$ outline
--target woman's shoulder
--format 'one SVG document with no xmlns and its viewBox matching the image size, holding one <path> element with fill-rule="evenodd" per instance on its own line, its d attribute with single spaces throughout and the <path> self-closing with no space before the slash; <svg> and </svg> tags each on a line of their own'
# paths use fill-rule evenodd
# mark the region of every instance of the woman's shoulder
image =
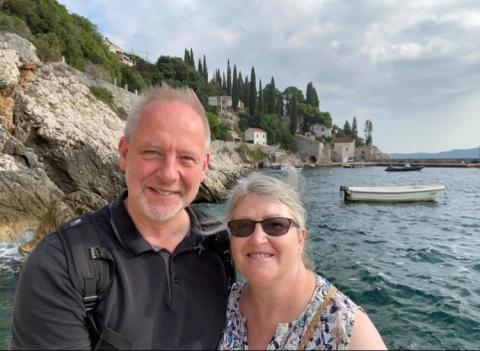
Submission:
<svg viewBox="0 0 480 351">
<path fill-rule="evenodd" d="M 357 309 L 357 305 L 347 296 L 340 291 L 338 291 L 334 285 L 324 278 L 317 274 L 316 278 L 317 282 L 314 299 L 312 301 L 309 318 L 310 322 L 317 320 L 319 324 L 313 323 L 315 326 L 312 336 L 306 348 L 315 348 L 319 345 L 323 345 L 325 348 L 342 349 L 348 348 L 355 319 L 355 313 Z"/>
</svg>

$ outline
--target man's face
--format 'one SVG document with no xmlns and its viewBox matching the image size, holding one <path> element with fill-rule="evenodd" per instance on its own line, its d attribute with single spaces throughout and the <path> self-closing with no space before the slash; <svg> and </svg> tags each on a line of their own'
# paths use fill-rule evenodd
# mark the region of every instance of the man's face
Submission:
<svg viewBox="0 0 480 351">
<path fill-rule="evenodd" d="M 208 167 L 210 155 L 206 148 L 206 132 L 201 118 L 195 110 L 181 102 L 169 101 L 165 102 L 153 102 L 145 107 L 131 132 L 128 143 L 124 137 L 119 143 L 120 167 L 126 174 L 126 180 L 128 191 L 127 209 L 136 220 L 160 222 L 173 219 L 187 206 L 193 201 L 197 194 L 200 184 L 204 179 Z"/>
</svg>

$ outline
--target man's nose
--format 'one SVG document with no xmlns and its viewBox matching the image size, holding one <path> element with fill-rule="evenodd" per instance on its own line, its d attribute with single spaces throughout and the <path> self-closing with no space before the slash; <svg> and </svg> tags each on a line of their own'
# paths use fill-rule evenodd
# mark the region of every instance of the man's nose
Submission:
<svg viewBox="0 0 480 351">
<path fill-rule="evenodd" d="M 179 176 L 179 172 L 178 163 L 175 157 L 167 157 L 163 159 L 163 161 L 158 166 L 156 171 L 156 175 L 163 181 L 166 182 L 172 182 L 177 180 Z"/>
</svg>

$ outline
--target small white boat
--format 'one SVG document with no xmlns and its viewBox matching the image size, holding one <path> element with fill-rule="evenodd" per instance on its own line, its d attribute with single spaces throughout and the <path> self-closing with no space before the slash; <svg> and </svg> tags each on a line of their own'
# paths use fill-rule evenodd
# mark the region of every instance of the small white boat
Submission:
<svg viewBox="0 0 480 351">
<path fill-rule="evenodd" d="M 429 201 L 435 201 L 437 194 L 445 189 L 445 185 L 414 185 L 410 186 L 373 187 L 361 187 L 341 186 L 339 190 L 344 192 L 344 198 L 345 202 L 355 201 L 374 202 L 406 202 Z"/>
</svg>

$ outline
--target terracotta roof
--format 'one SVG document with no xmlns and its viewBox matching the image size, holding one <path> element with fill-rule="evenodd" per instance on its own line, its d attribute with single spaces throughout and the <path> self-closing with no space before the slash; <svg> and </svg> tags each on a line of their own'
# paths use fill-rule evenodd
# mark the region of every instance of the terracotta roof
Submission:
<svg viewBox="0 0 480 351">
<path fill-rule="evenodd" d="M 335 143 L 351 143 L 355 141 L 355 138 L 353 137 L 338 137 L 340 138 L 335 138 Z"/>
<path fill-rule="evenodd" d="M 266 133 L 266 131 L 262 129 L 258 128 L 248 128 L 251 129 L 255 132 L 262 132 Z"/>
</svg>

